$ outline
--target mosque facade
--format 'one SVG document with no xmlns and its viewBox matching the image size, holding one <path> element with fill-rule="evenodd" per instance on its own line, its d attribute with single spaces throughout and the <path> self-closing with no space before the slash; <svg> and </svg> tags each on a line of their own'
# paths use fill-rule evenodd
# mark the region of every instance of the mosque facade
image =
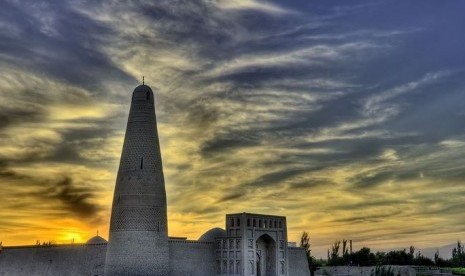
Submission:
<svg viewBox="0 0 465 276">
<path fill-rule="evenodd" d="M 286 217 L 280 216 L 246 213 L 226 214 L 224 229 L 214 228 L 208 231 L 197 240 L 168 236 L 167 208 L 165 187 L 154 105 L 154 93 L 148 85 L 139 85 L 133 92 L 129 116 L 113 198 L 109 238 L 108 242 L 97 235 L 84 244 L 15 246 L 0 247 L 0 276 L 7 275 L 107 275 L 207 276 L 226 275 L 268 276 L 310 276 L 305 250 L 288 244 Z"/>
</svg>

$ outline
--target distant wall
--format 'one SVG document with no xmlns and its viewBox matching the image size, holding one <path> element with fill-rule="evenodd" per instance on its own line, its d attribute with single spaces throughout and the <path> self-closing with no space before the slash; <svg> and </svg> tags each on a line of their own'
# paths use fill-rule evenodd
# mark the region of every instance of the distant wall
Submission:
<svg viewBox="0 0 465 276">
<path fill-rule="evenodd" d="M 44 246 L 16 247 L 3 248 L 0 254 L 0 276 L 12 275 L 19 276 L 58 276 L 67 275 L 71 276 L 78 275 L 103 275 L 104 264 L 105 258 L 106 244 L 100 245 L 66 245 Z"/>
<path fill-rule="evenodd" d="M 214 242 L 203 242 L 183 240 L 170 240 L 169 244 L 170 256 L 170 276 L 202 276 L 215 275 L 215 267 Z"/>
<path fill-rule="evenodd" d="M 0 252 L 0 276 L 68 276 L 76 276 L 80 275 L 93 276 L 103 276 L 106 250 L 106 244 L 102 245 L 66 245 L 44 246 L 29 246 L 7 247 Z M 214 242 L 203 242 L 180 240 L 170 240 L 169 244 L 170 248 L 170 276 L 198 276 L 215 275 L 215 267 Z"/>
<path fill-rule="evenodd" d="M 293 247 L 288 247 L 289 261 L 289 271 L 288 275 L 293 276 L 309 276 L 310 274 L 309 265 L 308 267 L 308 262 L 305 251 L 303 248 Z"/>
<path fill-rule="evenodd" d="M 82 275 L 91 276 L 103 276 L 106 248 L 106 244 L 100 245 L 59 245 L 51 246 L 7 247 L 0 252 L 0 276 L 74 276 Z M 169 240 L 170 268 L 170 276 L 211 276 L 216 275 L 215 254 L 214 242 L 203 242 L 183 240 Z M 289 256 L 289 276 L 306 276 L 310 275 L 305 252 L 302 248 L 289 248 L 288 252 Z"/>
<path fill-rule="evenodd" d="M 327 275 L 336 276 L 370 276 L 372 271 L 376 267 L 367 267 L 345 266 L 335 266 L 333 267 L 323 267 L 316 271 L 315 274 L 317 276 L 323 276 Z M 395 275 L 406 276 L 415 276 L 416 274 L 415 270 L 409 266 L 384 266 L 387 267 L 391 267 Z"/>
</svg>

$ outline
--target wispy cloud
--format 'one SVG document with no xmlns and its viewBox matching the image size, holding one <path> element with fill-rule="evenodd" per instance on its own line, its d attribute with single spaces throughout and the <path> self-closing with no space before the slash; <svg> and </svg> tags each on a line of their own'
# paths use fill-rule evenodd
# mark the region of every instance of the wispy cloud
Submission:
<svg viewBox="0 0 465 276">
<path fill-rule="evenodd" d="M 424 6 L 420 11 L 415 4 L 397 1 L 334 5 L 321 0 L 308 3 L 300 1 L 144 1 L 126 2 L 108 0 L 104 1 L 63 1 L 59 3 L 4 1 L 0 6 L 0 185 L 4 196 L 0 202 L 2 231 L 5 243 L 30 243 L 40 238 L 67 240 L 74 234 L 82 239 L 94 234 L 94 228 L 107 229 L 111 197 L 123 138 L 131 91 L 143 77 L 155 90 L 158 125 L 168 194 L 170 234 L 196 238 L 210 227 L 222 225 L 224 213 L 250 211 L 288 216 L 290 239 L 296 240 L 302 231 L 311 231 L 315 251 L 323 255 L 329 243 L 338 238 L 351 238 L 361 245 L 394 246 L 412 242 L 432 246 L 450 242 L 465 232 L 456 222 L 460 220 L 464 190 L 460 182 L 463 177 L 462 157 L 465 152 L 463 126 L 463 52 L 458 21 L 462 4 Z M 20 235 L 13 233 L 18 229 L 28 231 Z M 445 20 L 430 20 L 432 14 Z"/>
</svg>

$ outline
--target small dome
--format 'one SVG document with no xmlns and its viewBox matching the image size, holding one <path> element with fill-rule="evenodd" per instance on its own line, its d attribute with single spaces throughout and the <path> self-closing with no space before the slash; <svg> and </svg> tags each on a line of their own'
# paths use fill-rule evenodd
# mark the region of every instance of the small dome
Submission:
<svg viewBox="0 0 465 276">
<path fill-rule="evenodd" d="M 89 239 L 86 243 L 86 244 L 90 245 L 103 244 L 107 244 L 107 240 L 106 240 L 103 238 L 97 235 L 98 236 L 95 236 Z"/>
<path fill-rule="evenodd" d="M 147 92 L 151 92 L 153 93 L 152 89 L 148 86 L 144 84 L 138 86 L 134 89 L 134 93 L 136 93 L 137 91 L 137 93 L 141 92 L 143 93 Z"/>
<path fill-rule="evenodd" d="M 223 229 L 219 228 L 212 228 L 203 234 L 198 240 L 198 241 L 205 242 L 214 242 L 215 240 L 215 238 L 219 238 L 227 236 L 227 232 Z"/>
</svg>

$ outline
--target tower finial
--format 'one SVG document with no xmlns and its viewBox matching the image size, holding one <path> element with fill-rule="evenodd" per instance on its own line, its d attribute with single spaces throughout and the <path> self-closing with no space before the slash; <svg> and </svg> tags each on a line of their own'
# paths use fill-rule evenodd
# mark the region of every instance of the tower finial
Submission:
<svg viewBox="0 0 465 276">
<path fill-rule="evenodd" d="M 99 231 L 97 229 L 97 236 L 99 236 Z"/>
<path fill-rule="evenodd" d="M 142 82 L 143 80 L 143 86 L 145 83 L 144 77 L 143 75 Z"/>
</svg>

